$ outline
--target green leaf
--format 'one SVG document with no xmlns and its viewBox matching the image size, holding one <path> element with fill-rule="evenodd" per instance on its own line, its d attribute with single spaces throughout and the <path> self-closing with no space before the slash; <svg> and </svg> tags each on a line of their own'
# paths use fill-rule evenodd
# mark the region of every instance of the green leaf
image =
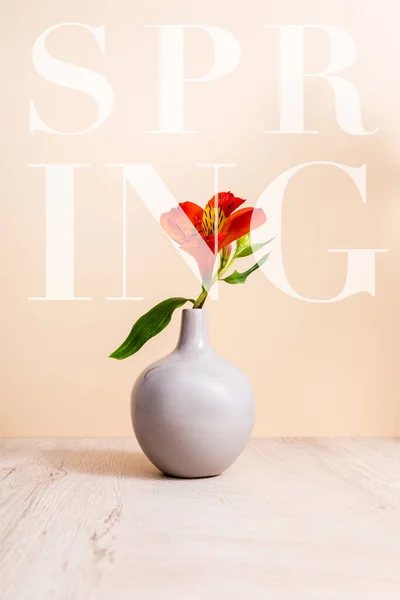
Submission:
<svg viewBox="0 0 400 600">
<path fill-rule="evenodd" d="M 237 240 L 236 243 L 235 256 L 238 256 L 240 253 L 251 245 L 250 233 L 248 233 Z"/>
<path fill-rule="evenodd" d="M 188 301 L 194 303 L 194 300 L 180 297 L 175 297 L 163 301 L 155 306 L 145 314 L 139 318 L 133 326 L 128 336 L 121 346 L 112 353 L 109 357 L 121 360 L 126 358 L 137 352 L 147 341 L 161 332 L 169 323 L 175 310 L 183 305 Z"/>
<path fill-rule="evenodd" d="M 251 245 L 250 236 L 249 237 L 247 245 L 242 244 L 241 246 L 237 245 L 235 256 L 236 258 L 247 257 L 256 252 L 271 242 L 276 238 L 272 238 L 265 242 Z M 240 238 L 241 240 L 244 238 Z"/>
<path fill-rule="evenodd" d="M 261 258 L 258 262 L 245 272 L 241 273 L 235 270 L 232 274 L 221 280 L 231 284 L 241 284 L 245 283 L 249 275 L 259 268 L 263 264 L 264 264 L 269 257 L 270 253 Z"/>
</svg>

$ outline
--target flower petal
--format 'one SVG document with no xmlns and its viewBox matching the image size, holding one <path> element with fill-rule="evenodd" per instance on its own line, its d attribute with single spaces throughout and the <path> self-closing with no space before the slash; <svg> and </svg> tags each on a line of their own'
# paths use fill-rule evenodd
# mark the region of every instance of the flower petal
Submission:
<svg viewBox="0 0 400 600">
<path fill-rule="evenodd" d="M 186 201 L 186 202 L 178 204 L 196 228 L 201 223 L 204 211 L 201 207 L 196 204 L 192 202 Z"/>
<path fill-rule="evenodd" d="M 232 242 L 247 234 L 252 230 L 260 226 L 266 222 L 266 216 L 263 210 L 259 208 L 244 208 L 231 215 L 227 220 L 221 233 L 223 237 L 220 243 L 220 249 Z"/>
<path fill-rule="evenodd" d="M 207 290 L 211 281 L 215 262 L 216 256 L 199 234 L 198 233 L 198 238 L 181 246 L 181 249 L 192 255 L 195 259 L 198 265 L 202 279 L 203 285 Z"/>
<path fill-rule="evenodd" d="M 164 230 L 173 240 L 179 244 L 184 244 L 199 234 L 192 222 L 181 207 L 179 206 L 172 209 L 166 213 L 163 213 L 160 218 L 160 223 Z"/>
<path fill-rule="evenodd" d="M 230 192 L 218 192 L 217 197 L 213 196 L 206 205 L 215 208 L 216 204 L 221 209 L 226 217 L 230 216 L 233 211 L 235 210 L 245 202 L 243 199 L 236 197 Z"/>
<path fill-rule="evenodd" d="M 194 203 L 186 202 L 161 215 L 160 224 L 169 236 L 180 245 L 180 248 L 194 257 L 198 265 L 203 281 L 206 286 L 211 280 L 216 257 L 213 251 L 211 240 L 206 239 L 202 234 L 201 223 L 203 213 L 203 209 Z"/>
</svg>

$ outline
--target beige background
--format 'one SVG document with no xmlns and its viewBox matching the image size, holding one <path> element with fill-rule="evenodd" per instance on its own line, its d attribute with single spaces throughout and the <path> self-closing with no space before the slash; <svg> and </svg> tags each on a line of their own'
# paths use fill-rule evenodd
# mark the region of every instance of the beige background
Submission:
<svg viewBox="0 0 400 600">
<path fill-rule="evenodd" d="M 0 161 L 2 252 L 2 434 L 7 436 L 130 435 L 129 391 L 137 374 L 151 361 L 172 349 L 180 321 L 177 315 L 168 329 L 129 361 L 115 362 L 106 357 L 124 338 L 134 320 L 158 301 L 173 295 L 198 295 L 198 282 L 133 191 L 129 191 L 129 294 L 146 297 L 143 302 L 108 302 L 103 298 L 121 293 L 121 172 L 103 168 L 106 163 L 151 162 L 177 199 L 204 203 L 213 193 L 212 172 L 195 167 L 199 163 L 235 163 L 237 168 L 224 170 L 220 185 L 255 203 L 267 183 L 289 167 L 311 160 L 331 160 L 356 166 L 368 164 L 368 204 L 363 206 L 355 189 L 345 176 L 325 166 L 299 174 L 289 186 L 284 204 L 283 237 L 285 267 L 291 284 L 301 294 L 322 298 L 336 295 L 345 282 L 346 256 L 327 254 L 327 248 L 387 248 L 389 253 L 377 255 L 375 299 L 366 293 L 335 304 L 317 305 L 301 302 L 279 292 L 257 271 L 244 287 L 221 286 L 220 300 L 207 303 L 213 344 L 219 352 L 244 368 L 253 382 L 257 400 L 256 435 L 400 435 L 399 315 L 400 285 L 400 211 L 399 200 L 400 112 L 398 10 L 395 0 L 218 1 L 152 0 L 145 2 L 84 0 L 58 1 L 2 0 L 0 6 L 0 71 L 2 75 Z M 317 136 L 273 136 L 262 133 L 278 126 L 278 58 L 276 34 L 264 24 L 332 24 L 346 29 L 356 40 L 360 55 L 347 73 L 361 93 L 365 128 L 381 130 L 370 138 L 343 134 L 335 120 L 331 86 L 317 79 L 306 84 L 306 124 L 322 133 Z M 186 125 L 200 134 L 153 136 L 144 132 L 158 128 L 158 33 L 143 26 L 158 23 L 202 23 L 227 28 L 242 42 L 242 62 L 231 76 L 211 83 L 186 85 Z M 91 302 L 31 302 L 26 298 L 44 294 L 44 172 L 27 168 L 29 163 L 73 163 L 90 163 L 94 167 L 77 172 L 75 189 L 76 295 L 93 296 Z M 50 39 L 47 48 L 58 57 L 103 73 L 113 85 L 116 98 L 113 114 L 102 127 L 89 135 L 70 137 L 29 134 L 28 109 L 31 97 L 45 121 L 56 129 L 73 131 L 91 125 L 97 109 L 89 97 L 48 83 L 36 74 L 31 63 L 31 46 L 44 29 L 67 20 L 106 26 L 107 38 L 105 59 L 89 34 L 76 29 L 59 32 Z M 206 35 L 196 31 L 187 36 L 187 76 L 197 78 L 209 70 L 212 60 L 211 45 Z M 318 71 L 330 60 L 325 34 L 313 31 L 307 40 L 307 69 Z"/>
</svg>

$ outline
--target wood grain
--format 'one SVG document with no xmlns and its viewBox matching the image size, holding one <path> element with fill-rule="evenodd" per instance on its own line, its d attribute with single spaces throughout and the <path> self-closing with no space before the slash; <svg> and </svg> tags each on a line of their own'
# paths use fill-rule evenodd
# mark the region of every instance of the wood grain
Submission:
<svg viewBox="0 0 400 600">
<path fill-rule="evenodd" d="M 200 480 L 165 479 L 142 455 L 133 439 L 6 439 L 2 441 L 0 488 L 1 600 L 234 600 L 400 600 L 400 440 L 254 439 L 235 465 L 220 477 Z"/>
</svg>

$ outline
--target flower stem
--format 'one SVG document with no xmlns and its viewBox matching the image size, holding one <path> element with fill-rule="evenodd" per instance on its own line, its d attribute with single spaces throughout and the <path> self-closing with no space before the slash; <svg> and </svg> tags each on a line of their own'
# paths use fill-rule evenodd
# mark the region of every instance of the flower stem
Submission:
<svg viewBox="0 0 400 600">
<path fill-rule="evenodd" d="M 218 272 L 218 279 L 219 281 L 222 277 L 221 276 L 225 274 L 230 268 L 236 259 L 236 257 L 234 254 L 233 256 L 229 262 Z"/>
<path fill-rule="evenodd" d="M 207 298 L 209 291 L 216 281 L 222 279 L 222 275 L 224 275 L 230 268 L 236 259 L 236 255 L 234 254 L 230 261 L 216 273 L 210 283 L 208 291 L 203 287 L 201 293 L 195 301 L 192 308 L 196 309 L 197 308 L 202 308 Z"/>
<path fill-rule="evenodd" d="M 202 308 L 206 299 L 208 295 L 208 292 L 203 288 L 202 287 L 202 291 L 198 297 L 195 301 L 193 305 L 193 309 L 200 308 Z"/>
</svg>

